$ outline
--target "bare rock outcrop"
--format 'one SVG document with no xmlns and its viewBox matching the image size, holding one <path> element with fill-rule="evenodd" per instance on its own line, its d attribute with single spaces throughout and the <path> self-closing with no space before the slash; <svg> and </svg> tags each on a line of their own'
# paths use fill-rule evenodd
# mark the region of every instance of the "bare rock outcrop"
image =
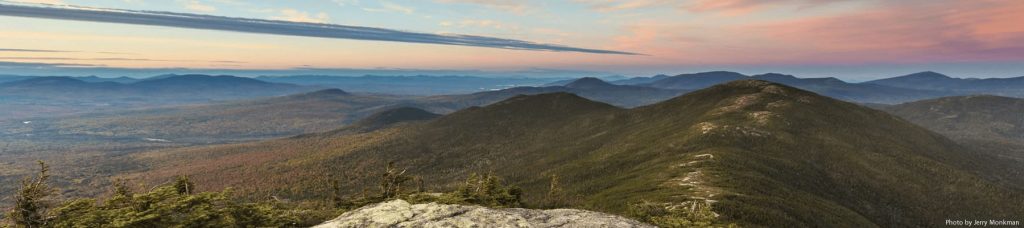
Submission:
<svg viewBox="0 0 1024 228">
<path fill-rule="evenodd" d="M 314 227 L 321 228 L 348 227 L 536 227 L 540 228 L 547 227 L 655 227 L 650 225 L 622 217 L 603 213 L 572 209 L 537 210 L 516 208 L 504 209 L 495 209 L 478 206 L 456 205 L 450 205 L 433 203 L 425 204 L 411 204 L 402 200 L 394 200 L 364 207 L 344 213 L 337 218 Z"/>
</svg>

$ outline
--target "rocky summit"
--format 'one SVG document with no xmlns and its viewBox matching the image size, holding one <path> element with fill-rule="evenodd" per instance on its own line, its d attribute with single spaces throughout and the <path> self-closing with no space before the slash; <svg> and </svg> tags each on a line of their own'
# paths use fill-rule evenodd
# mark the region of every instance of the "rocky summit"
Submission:
<svg viewBox="0 0 1024 228">
<path fill-rule="evenodd" d="M 345 213 L 337 218 L 316 226 L 318 228 L 353 227 L 536 227 L 540 228 L 545 227 L 655 227 L 650 225 L 622 217 L 608 214 L 581 210 L 567 209 L 538 210 L 517 208 L 495 209 L 478 206 L 456 205 L 450 205 L 433 203 L 425 204 L 411 204 L 403 200 L 394 200 L 364 207 Z"/>
</svg>

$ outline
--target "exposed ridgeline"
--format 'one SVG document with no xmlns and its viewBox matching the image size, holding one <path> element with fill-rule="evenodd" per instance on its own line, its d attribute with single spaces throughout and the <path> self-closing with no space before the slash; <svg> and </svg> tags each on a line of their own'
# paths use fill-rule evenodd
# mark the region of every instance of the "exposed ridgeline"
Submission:
<svg viewBox="0 0 1024 228">
<path fill-rule="evenodd" d="M 949 95 L 951 93 L 944 91 L 937 91 L 924 89 L 892 87 L 878 84 L 860 83 L 848 83 L 835 78 L 800 78 L 790 75 L 772 73 L 749 76 L 734 72 L 724 71 L 706 72 L 663 77 L 657 80 L 650 80 L 659 77 L 655 77 L 645 80 L 637 80 L 635 85 L 667 89 L 694 90 L 706 88 L 719 84 L 737 80 L 751 79 L 769 81 L 811 91 L 834 98 L 847 101 L 865 103 L 885 103 L 890 104 Z"/>
<path fill-rule="evenodd" d="M 651 104 L 663 101 L 679 95 L 688 90 L 664 89 L 641 86 L 625 85 L 617 85 L 609 83 L 597 78 L 586 77 L 571 81 L 564 85 L 539 87 L 517 87 L 494 91 L 481 92 L 462 95 L 449 95 L 425 97 L 417 100 L 418 107 L 437 113 L 447 113 L 471 106 L 484 106 L 518 95 L 528 95 L 563 92 L 575 94 L 582 97 L 622 107 L 634 107 Z"/>
<path fill-rule="evenodd" d="M 898 226 L 936 226 L 951 218 L 977 218 L 1010 219 L 1023 213 L 1021 191 L 990 182 L 967 169 L 983 165 L 976 154 L 939 135 L 885 113 L 775 83 L 753 80 L 742 80 L 719 85 L 648 106 L 626 110 L 565 93 L 518 96 L 485 107 L 465 109 L 424 123 L 399 125 L 363 134 L 293 138 L 253 143 L 153 152 L 134 156 L 154 169 L 127 176 L 157 184 L 177 174 L 192 174 L 198 185 L 216 189 L 231 187 L 252 197 L 275 196 L 296 199 L 324 196 L 330 178 L 341 179 L 346 191 L 355 194 L 374 186 L 378 167 L 395 160 L 411 174 L 423 177 L 430 191 L 449 189 L 472 172 L 492 172 L 523 188 L 527 204 L 543 204 L 556 181 L 568 206 L 619 214 L 632 214 L 631 206 L 640 203 L 665 207 L 711 203 L 719 221 L 750 225 L 797 227 L 819 227 L 840 224 L 853 227 Z"/>
</svg>

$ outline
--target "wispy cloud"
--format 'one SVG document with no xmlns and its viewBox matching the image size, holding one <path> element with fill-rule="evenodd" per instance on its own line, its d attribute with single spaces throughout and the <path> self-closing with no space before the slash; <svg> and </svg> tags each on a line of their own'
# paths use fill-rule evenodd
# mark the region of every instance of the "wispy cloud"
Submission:
<svg viewBox="0 0 1024 228">
<path fill-rule="evenodd" d="M 407 14 L 411 14 L 415 12 L 415 9 L 411 8 L 412 7 L 405 6 L 390 2 L 383 2 L 382 5 L 383 8 L 388 10 L 393 11 L 399 12 Z"/>
<path fill-rule="evenodd" d="M 20 49 L 4 48 L 0 48 L 0 52 L 37 52 L 54 53 L 69 52 L 73 52 L 75 51 L 55 50 L 34 49 Z"/>
<path fill-rule="evenodd" d="M 636 53 L 608 50 L 581 48 L 552 44 L 547 44 L 503 38 L 454 34 L 436 34 L 412 32 L 381 28 L 310 23 L 228 17 L 208 15 L 154 11 L 143 11 L 78 7 L 34 6 L 11 4 L 0 4 L 0 15 L 26 17 L 71 20 L 161 26 L 213 30 L 328 38 L 385 41 L 453 45 L 523 50 L 536 50 L 547 51 L 634 55 Z"/>
<path fill-rule="evenodd" d="M 29 3 L 44 4 L 63 4 L 65 3 L 61 0 L 13 0 L 13 2 Z"/>
<path fill-rule="evenodd" d="M 68 61 L 66 60 L 79 61 L 127 61 L 150 62 L 198 62 L 221 63 L 246 63 L 244 62 L 237 61 L 217 60 L 208 61 L 204 60 L 184 60 L 162 59 L 133 58 L 83 58 L 61 57 L 0 57 L 0 59 L 5 60 L 61 60 Z"/>
<path fill-rule="evenodd" d="M 217 10 L 217 8 L 211 5 L 205 4 L 197 0 L 180 0 L 180 2 L 185 5 L 184 6 L 185 8 L 193 11 L 204 12 L 213 12 Z"/>
<path fill-rule="evenodd" d="M 306 12 L 293 9 L 283 9 L 279 11 L 280 14 L 271 18 L 271 19 L 288 21 L 295 22 L 321 23 L 327 22 L 331 18 L 327 14 L 322 12 L 312 16 Z"/>
<path fill-rule="evenodd" d="M 5 68 L 26 68 L 47 69 L 51 69 L 65 67 L 83 67 L 96 66 L 98 65 L 80 64 L 58 63 L 50 63 L 28 62 L 18 62 L 0 61 L 0 69 Z"/>
<path fill-rule="evenodd" d="M 415 9 L 407 6 L 401 5 L 391 2 L 381 2 L 379 8 L 362 7 L 362 10 L 369 12 L 394 12 L 406 14 L 411 14 L 415 13 Z"/>
<path fill-rule="evenodd" d="M 117 55 L 128 54 L 130 53 L 114 52 L 88 52 L 68 50 L 60 50 L 38 49 L 30 49 L 10 48 L 0 48 L 0 52 L 22 52 L 45 53 L 85 53 L 108 54 L 115 54 Z"/>
<path fill-rule="evenodd" d="M 512 12 L 517 13 L 522 13 L 526 12 L 530 8 L 526 1 L 516 0 L 435 0 L 436 2 L 445 3 L 461 3 L 481 5 L 486 7 L 498 9 Z"/>
<path fill-rule="evenodd" d="M 757 0 L 695 0 L 689 1 L 667 0 L 572 0 L 575 2 L 587 5 L 593 9 L 604 12 L 648 8 L 665 8 L 683 10 L 696 13 L 711 12 L 716 12 L 730 14 L 740 14 L 752 12 L 761 9 L 769 8 L 773 6 L 791 5 L 792 6 L 813 6 L 829 4 L 848 0 L 777 0 L 773 1 Z"/>
<path fill-rule="evenodd" d="M 486 20 L 488 19 L 480 20 L 474 20 L 469 19 L 458 22 L 459 27 L 482 27 L 498 29 L 518 29 L 518 26 L 508 24 L 493 20 Z M 449 26 L 451 25 L 449 21 Z"/>
</svg>

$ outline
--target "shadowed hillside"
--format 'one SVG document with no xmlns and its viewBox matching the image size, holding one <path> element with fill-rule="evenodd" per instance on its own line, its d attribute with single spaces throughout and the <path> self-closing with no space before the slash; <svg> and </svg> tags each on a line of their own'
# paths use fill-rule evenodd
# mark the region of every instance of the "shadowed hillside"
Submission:
<svg viewBox="0 0 1024 228">
<path fill-rule="evenodd" d="M 986 138 L 995 140 L 1014 141 L 1024 143 L 1024 114 L 1024 99 L 986 95 L 971 96 L 947 97 L 913 102 L 892 106 L 885 109 L 910 121 L 929 128 L 937 132 L 960 138 L 971 138 L 982 139 Z"/>
<path fill-rule="evenodd" d="M 1024 189 L 1024 114 L 1024 99 L 986 95 L 949 97 L 906 103 L 882 108 L 909 121 L 952 138 L 963 144 L 987 153 L 991 158 L 987 164 L 976 168 L 989 170 L 991 178 Z"/>
<path fill-rule="evenodd" d="M 339 179 L 352 195 L 374 186 L 379 169 L 389 161 L 396 161 L 411 174 L 422 176 L 431 189 L 448 189 L 472 172 L 493 172 L 524 188 L 528 203 L 541 204 L 555 174 L 560 180 L 568 205 L 621 214 L 633 203 L 645 201 L 667 206 L 696 201 L 712 203 L 721 220 L 747 225 L 799 227 L 830 226 L 837 224 L 860 227 L 883 226 L 935 226 L 950 218 L 979 218 L 1008 219 L 1023 212 L 1021 192 L 983 179 L 965 167 L 984 165 L 974 158 L 982 155 L 963 148 L 948 139 L 882 112 L 766 81 L 742 80 L 708 88 L 660 103 L 627 110 L 564 93 L 518 96 L 480 108 L 469 108 L 427 122 L 394 126 L 363 134 L 302 137 L 243 144 L 188 148 L 139 154 L 132 157 L 151 170 L 125 176 L 157 184 L 177 174 L 193 174 L 198 185 L 213 189 L 232 187 L 251 197 L 317 198 L 324 195 L 330 179 Z"/>
</svg>

